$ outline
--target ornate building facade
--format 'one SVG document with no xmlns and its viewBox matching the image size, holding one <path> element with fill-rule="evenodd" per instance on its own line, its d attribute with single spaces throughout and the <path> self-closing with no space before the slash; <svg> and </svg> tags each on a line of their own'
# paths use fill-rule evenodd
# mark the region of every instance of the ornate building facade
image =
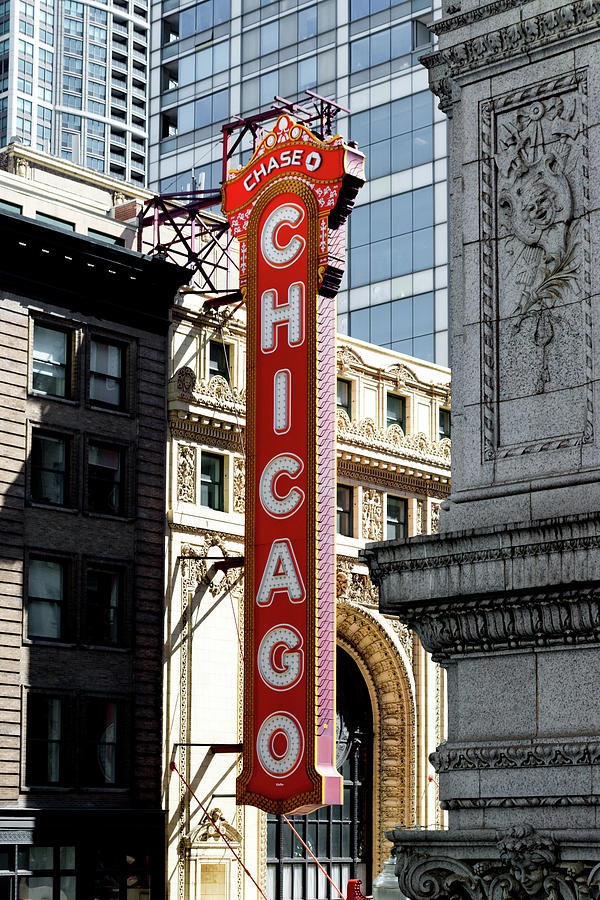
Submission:
<svg viewBox="0 0 600 900">
<path fill-rule="evenodd" d="M 174 309 L 169 390 L 168 538 L 165 679 L 165 769 L 172 761 L 196 794 L 195 798 L 174 772 L 165 781 L 165 805 L 168 810 L 168 875 L 170 899 L 256 897 L 258 892 L 197 803 L 200 799 L 270 899 L 329 897 L 307 853 L 284 824 L 249 807 L 235 807 L 235 788 L 241 733 L 243 623 L 245 328 L 243 310 L 230 307 L 205 311 L 201 295 L 188 292 Z M 441 672 L 414 637 L 395 617 L 379 614 L 377 593 L 358 554 L 366 542 L 418 535 L 437 530 L 439 503 L 448 496 L 450 472 L 450 371 L 345 336 L 338 341 L 337 500 L 338 765 L 345 778 L 344 805 L 294 820 L 296 828 L 343 891 L 348 877 L 361 876 L 368 889 L 390 852 L 383 832 L 397 825 L 439 827 L 437 788 L 428 757 L 444 734 L 444 686 Z"/>
</svg>

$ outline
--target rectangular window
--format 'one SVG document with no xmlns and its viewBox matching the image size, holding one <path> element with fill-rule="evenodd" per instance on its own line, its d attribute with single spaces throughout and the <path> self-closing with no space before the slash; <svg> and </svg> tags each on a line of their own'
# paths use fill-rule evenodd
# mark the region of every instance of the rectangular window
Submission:
<svg viewBox="0 0 600 900">
<path fill-rule="evenodd" d="M 209 378 L 219 375 L 229 381 L 230 347 L 227 345 L 223 346 L 222 342 L 218 341 L 209 341 Z"/>
<path fill-rule="evenodd" d="M 116 785 L 119 779 L 117 752 L 118 707 L 116 703 L 105 699 L 94 698 L 89 700 L 87 704 L 86 739 L 86 756 L 83 776 L 85 784 L 89 786 L 103 786 Z"/>
<path fill-rule="evenodd" d="M 447 409 L 439 409 L 439 435 L 438 439 L 449 438 L 451 437 L 451 412 Z"/>
<path fill-rule="evenodd" d="M 94 404 L 115 408 L 122 408 L 125 400 L 124 381 L 124 346 L 99 339 L 91 339 L 90 366 L 90 399 Z"/>
<path fill-rule="evenodd" d="M 406 433 L 406 402 L 405 398 L 388 392 L 386 406 L 386 426 L 394 425 L 399 425 L 404 433 Z"/>
<path fill-rule="evenodd" d="M 122 641 L 122 591 L 123 575 L 120 570 L 101 567 L 88 567 L 87 572 L 86 618 L 86 643 L 110 646 L 117 646 Z"/>
<path fill-rule="evenodd" d="M 408 518 L 407 509 L 408 503 L 406 499 L 387 495 L 387 502 L 386 540 L 398 540 L 408 537 Z"/>
<path fill-rule="evenodd" d="M 97 231 L 92 229 L 88 229 L 88 235 L 89 237 L 106 244 L 124 247 L 125 246 L 125 242 L 123 238 Z"/>
<path fill-rule="evenodd" d="M 68 505 L 69 501 L 68 465 L 70 439 L 60 435 L 35 430 L 32 434 L 31 461 L 31 498 L 34 502 L 62 506 Z"/>
<path fill-rule="evenodd" d="M 351 389 L 351 382 L 347 380 L 338 378 L 337 383 L 336 402 L 338 410 L 343 410 L 351 419 L 351 398 L 352 394 Z"/>
<path fill-rule="evenodd" d="M 28 612 L 27 616 L 28 626 L 27 633 L 29 638 L 60 639 L 62 634 L 62 612 L 65 590 L 66 564 L 60 561 L 35 558 L 30 558 L 28 573 L 28 598 L 27 602 Z"/>
<path fill-rule="evenodd" d="M 38 694 L 29 694 L 27 705 L 26 781 L 28 785 L 57 785 L 62 783 L 64 766 L 63 737 L 65 733 L 64 722 L 64 703 L 61 699 Z"/>
<path fill-rule="evenodd" d="M 32 872 L 28 875 L 19 874 L 17 896 L 24 897 L 57 896 L 64 900 L 76 900 L 75 847 L 63 846 L 34 846 L 20 845 L 18 849 L 18 870 Z"/>
<path fill-rule="evenodd" d="M 33 375 L 33 390 L 41 394 L 64 398 L 70 396 L 70 378 L 71 336 L 70 332 L 45 326 L 40 323 L 34 324 Z"/>
<path fill-rule="evenodd" d="M 201 505 L 215 510 L 224 511 L 224 458 L 220 455 L 202 452 L 201 457 L 201 497 L 200 501 Z"/>
<path fill-rule="evenodd" d="M 71 222 L 43 213 L 37 211 L 36 215 L 36 219 L 42 223 L 47 224 L 65 231 L 74 232 L 75 230 L 75 224 Z"/>
<path fill-rule="evenodd" d="M 349 537 L 353 537 L 353 488 L 347 485 L 337 484 L 336 530 L 338 534 Z"/>
<path fill-rule="evenodd" d="M 124 507 L 124 450 L 109 446 L 90 443 L 88 450 L 88 508 L 89 512 L 113 515 L 122 515 Z"/>
<path fill-rule="evenodd" d="M 5 200 L 0 200 L 0 211 L 4 212 L 8 212 L 17 215 L 22 215 L 22 206 Z"/>
</svg>

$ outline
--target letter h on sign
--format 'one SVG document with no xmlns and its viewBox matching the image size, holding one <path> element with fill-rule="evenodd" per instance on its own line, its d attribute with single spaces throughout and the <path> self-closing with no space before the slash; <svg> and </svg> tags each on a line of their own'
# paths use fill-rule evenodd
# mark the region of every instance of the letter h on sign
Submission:
<svg viewBox="0 0 600 900">
<path fill-rule="evenodd" d="M 341 802 L 342 781 L 335 767 L 335 507 L 319 498 L 335 496 L 335 296 L 344 268 L 344 223 L 364 178 L 364 156 L 337 137 L 322 141 L 287 115 L 281 115 L 244 169 L 230 172 L 223 188 L 223 208 L 247 265 L 240 270 L 240 289 L 247 302 L 247 401 L 244 712 L 243 768 L 237 783 L 237 800 L 273 813 L 307 812 L 325 804 Z"/>
</svg>

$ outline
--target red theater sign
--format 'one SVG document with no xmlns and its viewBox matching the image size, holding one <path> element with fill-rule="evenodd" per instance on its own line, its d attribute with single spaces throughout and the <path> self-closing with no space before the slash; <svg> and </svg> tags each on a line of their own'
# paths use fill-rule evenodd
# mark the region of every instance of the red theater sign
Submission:
<svg viewBox="0 0 600 900">
<path fill-rule="evenodd" d="M 343 272 L 345 249 L 344 223 L 364 178 L 364 156 L 337 137 L 323 142 L 287 115 L 281 115 L 243 170 L 231 172 L 223 188 L 223 209 L 239 242 L 240 288 L 248 303 L 245 585 L 245 670 L 243 770 L 237 784 L 238 802 L 273 812 L 306 812 L 328 803 L 340 803 L 342 782 L 335 765 L 335 296 Z"/>
</svg>

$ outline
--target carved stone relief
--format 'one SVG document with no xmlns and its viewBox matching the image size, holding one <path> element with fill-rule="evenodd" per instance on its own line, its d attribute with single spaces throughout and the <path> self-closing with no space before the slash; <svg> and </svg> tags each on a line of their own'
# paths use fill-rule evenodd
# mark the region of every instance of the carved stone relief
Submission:
<svg viewBox="0 0 600 900">
<path fill-rule="evenodd" d="M 357 422 L 351 421 L 344 410 L 338 410 L 336 415 L 338 439 L 368 449 L 399 453 L 407 457 L 420 460 L 427 459 L 438 464 L 450 466 L 451 444 L 450 439 L 444 438 L 439 441 L 430 441 L 424 433 L 405 435 L 400 426 L 393 424 L 389 426 L 384 430 L 378 428 L 372 419 L 366 418 Z"/>
<path fill-rule="evenodd" d="M 379 597 L 378 590 L 372 582 L 367 572 L 356 570 L 357 561 L 353 558 L 337 555 L 336 594 L 338 601 L 348 601 L 363 604 L 377 609 Z"/>
<path fill-rule="evenodd" d="M 237 513 L 244 513 L 245 507 L 245 465 L 243 457 L 239 456 L 234 456 L 233 481 L 233 511 Z"/>
<path fill-rule="evenodd" d="M 177 482 L 177 497 L 178 501 L 196 503 L 196 482 L 197 460 L 197 448 L 191 445 L 179 444 L 178 449 Z"/>
<path fill-rule="evenodd" d="M 480 105 L 482 157 L 481 172 L 481 207 L 482 347 L 484 404 L 483 455 L 485 460 L 577 445 L 592 439 L 592 349 L 590 295 L 587 160 L 587 84 L 585 72 L 577 72 L 502 95 Z"/>
<path fill-rule="evenodd" d="M 383 496 L 382 492 L 372 489 L 363 489 L 362 496 L 362 536 L 365 540 L 376 541 L 383 539 Z"/>
<path fill-rule="evenodd" d="M 416 508 L 416 534 L 423 534 L 427 533 L 427 525 L 426 504 L 426 500 L 418 500 Z"/>
<path fill-rule="evenodd" d="M 527 823 L 498 832 L 495 843 L 481 848 L 481 853 L 489 856 L 474 862 L 464 862 L 402 846 L 402 837 L 399 831 L 388 831 L 389 840 L 395 840 L 396 870 L 401 891 L 413 900 L 424 900 L 431 897 L 444 898 L 452 897 L 464 900 L 580 900 L 597 896 L 600 879 L 600 864 L 579 859 L 576 864 L 561 862 L 559 845 L 551 836 L 540 833 Z M 471 852 L 471 860 L 480 854 Z"/>
</svg>

